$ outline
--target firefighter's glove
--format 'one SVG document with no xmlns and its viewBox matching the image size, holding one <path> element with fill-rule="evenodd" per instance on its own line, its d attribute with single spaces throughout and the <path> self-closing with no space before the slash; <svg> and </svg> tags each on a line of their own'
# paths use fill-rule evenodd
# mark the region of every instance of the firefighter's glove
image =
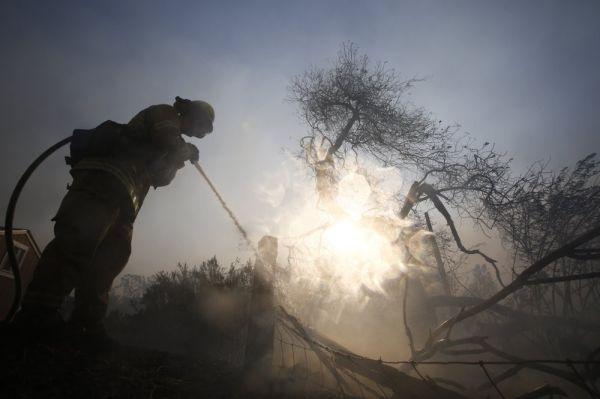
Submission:
<svg viewBox="0 0 600 399">
<path fill-rule="evenodd" d="M 193 163 L 197 163 L 199 160 L 199 151 L 195 145 L 190 143 L 186 143 L 186 147 L 187 157 L 188 160 Z"/>
</svg>

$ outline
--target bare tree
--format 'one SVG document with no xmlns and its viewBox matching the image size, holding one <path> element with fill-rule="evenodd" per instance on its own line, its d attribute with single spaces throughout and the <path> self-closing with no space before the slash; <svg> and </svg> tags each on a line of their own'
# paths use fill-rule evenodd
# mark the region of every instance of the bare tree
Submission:
<svg viewBox="0 0 600 399">
<path fill-rule="evenodd" d="M 600 161 L 595 159 L 595 154 L 591 154 L 577 162 L 573 169 L 564 168 L 558 172 L 551 171 L 544 165 L 536 164 L 515 182 L 507 192 L 498 200 L 489 199 L 485 205 L 491 221 L 501 231 L 506 242 L 510 244 L 521 258 L 528 262 L 535 262 L 550 251 L 563 245 L 579 231 L 585 230 L 600 224 Z M 594 248 L 581 249 L 570 255 L 571 259 L 578 261 L 600 259 L 600 243 Z"/>
<path fill-rule="evenodd" d="M 310 165 L 316 169 L 318 190 L 322 195 L 334 182 L 334 160 L 343 160 L 348 151 L 360 152 L 373 156 L 389 166 L 401 162 L 417 167 L 423 163 L 422 157 L 434 157 L 436 148 L 446 142 L 451 134 L 450 127 L 441 127 L 422 109 L 410 106 L 404 96 L 417 79 L 403 81 L 396 72 L 384 63 L 372 64 L 367 56 L 359 54 L 357 46 L 347 42 L 341 48 L 336 59 L 329 68 L 313 67 L 303 74 L 293 78 L 289 90 L 289 100 L 299 105 L 301 116 L 311 129 L 310 134 L 301 139 L 302 154 Z"/>
<path fill-rule="evenodd" d="M 435 208 L 446 226 L 442 231 L 437 265 L 443 256 L 447 269 L 439 272 L 449 276 L 446 295 L 431 298 L 432 307 L 459 307 L 459 312 L 432 330 L 422 348 L 415 347 L 410 326 L 405 326 L 414 360 L 425 360 L 437 355 L 452 356 L 486 354 L 504 359 L 523 360 L 502 347 L 493 346 L 483 334 L 457 339 L 450 338 L 453 331 L 466 332 L 457 326 L 477 318 L 480 326 L 490 322 L 499 335 L 517 334 L 545 353 L 555 346 L 566 350 L 555 352 L 558 356 L 576 355 L 595 359 L 600 352 L 591 346 L 600 330 L 597 311 L 600 300 L 600 273 L 597 268 L 600 257 L 600 163 L 591 155 L 579 161 L 573 170 L 550 171 L 545 164 L 536 163 L 520 176 L 513 177 L 510 166 L 511 160 L 486 141 L 480 145 L 456 126 L 445 126 L 421 108 L 413 106 L 405 97 L 408 91 L 419 79 L 401 80 L 398 74 L 383 62 L 372 64 L 366 55 L 359 55 L 357 46 L 345 43 L 329 68 L 314 67 L 293 79 L 289 88 L 289 100 L 298 104 L 302 117 L 310 128 L 310 134 L 301 139 L 301 154 L 315 172 L 318 192 L 322 200 L 332 200 L 336 192 L 336 172 L 350 153 L 363 155 L 410 173 L 415 179 L 408 192 L 398 195 L 400 217 L 405 218 L 412 214 L 419 221 L 419 207 Z M 483 252 L 464 244 L 454 220 L 458 216 L 480 227 L 483 233 L 499 232 L 507 249 L 514 252 L 514 265 L 502 265 Z M 598 370 L 593 370 L 582 377 L 575 371 L 534 364 L 507 369 L 500 377 L 500 381 L 509 378 L 526 367 L 552 374 L 584 389 L 598 377 Z M 465 256 L 478 256 L 492 267 L 494 277 L 479 265 L 476 273 L 459 273 Z"/>
<path fill-rule="evenodd" d="M 402 80 L 399 75 L 384 62 L 372 63 L 366 55 L 359 54 L 357 46 L 349 42 L 342 45 L 337 57 L 329 68 L 312 67 L 307 72 L 292 79 L 288 100 L 298 104 L 302 118 L 311 129 L 310 134 L 301 139 L 301 154 L 315 172 L 317 190 L 323 204 L 332 205 L 336 192 L 336 161 L 343 163 L 348 151 L 372 157 L 386 166 L 394 166 L 405 172 L 409 171 L 419 178 L 418 183 L 407 195 L 404 209 L 399 213 L 403 218 L 420 202 L 430 199 L 445 200 L 459 212 L 485 225 L 483 202 L 500 196 L 508 183 L 509 162 L 488 143 L 478 146 L 466 135 L 458 136 L 458 126 L 445 126 L 423 109 L 412 105 L 405 97 L 408 91 L 418 79 Z M 463 245 L 457 234 L 452 232 L 458 247 L 466 253 L 482 253 L 469 250 Z M 426 186 L 435 197 L 424 193 Z M 493 259 L 483 256 L 487 261 L 493 264 Z M 445 218 L 452 225 L 450 218 Z"/>
<path fill-rule="evenodd" d="M 341 156 L 347 148 L 365 150 L 378 144 L 387 146 L 393 142 L 404 142 L 406 147 L 410 147 L 407 156 L 412 157 L 415 143 L 433 134 L 430 118 L 425 117 L 423 112 L 419 110 L 410 111 L 402 101 L 407 90 L 415 80 L 401 81 L 393 70 L 386 68 L 385 64 L 379 63 L 372 67 L 366 55 L 359 55 L 356 46 L 351 43 L 343 45 L 336 60 L 331 67 L 327 69 L 314 67 L 303 74 L 294 78 L 290 87 L 290 100 L 299 104 L 304 119 L 313 130 L 311 135 L 302 139 L 302 143 L 310 142 L 310 151 L 323 150 L 323 154 L 307 154 L 318 158 L 310 160 L 320 161 L 335 156 Z"/>
<path fill-rule="evenodd" d="M 515 262 L 511 269 L 514 275 L 521 273 L 527 264 L 535 262 L 567 244 L 573 237 L 600 225 L 600 163 L 593 153 L 577 162 L 573 169 L 564 168 L 557 172 L 549 171 L 546 166 L 539 164 L 527 171 L 501 201 L 486 203 L 490 218 L 501 233 L 506 246 L 514 251 Z M 510 297 L 508 303 L 514 308 L 540 316 L 557 316 L 573 321 L 548 328 L 544 326 L 528 329 L 529 337 L 548 352 L 560 355 L 578 353 L 585 356 L 592 348 L 590 342 L 598 332 L 579 325 L 579 319 L 600 324 L 600 316 L 597 312 L 600 301 L 600 239 L 597 237 L 574 249 L 540 272 L 528 279 L 523 288 Z"/>
</svg>

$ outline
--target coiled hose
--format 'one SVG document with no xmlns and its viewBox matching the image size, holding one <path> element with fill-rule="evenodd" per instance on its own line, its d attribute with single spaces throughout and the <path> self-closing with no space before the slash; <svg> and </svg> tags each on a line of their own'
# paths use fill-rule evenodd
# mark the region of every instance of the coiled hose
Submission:
<svg viewBox="0 0 600 399">
<path fill-rule="evenodd" d="M 73 136 L 69 136 L 53 145 L 36 158 L 34 162 L 29 166 L 20 178 L 13 191 L 10 198 L 5 217 L 5 235 L 6 249 L 10 265 L 13 273 L 15 290 L 12 305 L 7 315 L 2 323 L 7 324 L 12 320 L 19 308 L 22 294 L 22 289 L 21 276 L 15 253 L 13 239 L 13 222 L 16 205 L 21 192 L 30 176 L 44 160 L 58 149 L 71 142 Z"/>
</svg>

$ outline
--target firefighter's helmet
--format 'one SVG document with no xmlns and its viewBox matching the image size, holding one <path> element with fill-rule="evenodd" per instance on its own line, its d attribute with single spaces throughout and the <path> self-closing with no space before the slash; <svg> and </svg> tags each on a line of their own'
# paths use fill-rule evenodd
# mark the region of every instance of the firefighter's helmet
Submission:
<svg viewBox="0 0 600 399">
<path fill-rule="evenodd" d="M 183 115 L 189 115 L 196 125 L 198 125 L 201 129 L 212 133 L 215 116 L 214 108 L 207 102 L 199 100 L 194 101 L 177 97 L 174 105 L 178 112 L 179 112 Z"/>
</svg>

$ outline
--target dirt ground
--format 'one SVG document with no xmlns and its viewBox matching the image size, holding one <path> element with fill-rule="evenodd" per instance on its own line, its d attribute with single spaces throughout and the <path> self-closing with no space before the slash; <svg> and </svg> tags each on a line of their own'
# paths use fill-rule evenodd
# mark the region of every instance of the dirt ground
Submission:
<svg viewBox="0 0 600 399">
<path fill-rule="evenodd" d="M 66 347 L 56 348 L 40 345 L 27 348 L 18 347 L 4 341 L 2 347 L 0 373 L 0 398 L 82 398 L 89 399 L 122 398 L 220 398 L 275 397 L 269 394 L 259 395 L 251 395 L 240 390 L 241 373 L 227 365 L 213 361 L 193 359 L 164 352 L 142 349 L 129 346 L 119 346 L 109 353 L 94 355 Z M 330 397 L 332 396 L 315 393 L 309 397 Z M 299 395 L 289 394 L 284 397 L 294 397 Z"/>
<path fill-rule="evenodd" d="M 237 379 L 234 372 L 221 365 L 202 362 L 161 352 L 137 349 L 132 347 L 120 347 L 109 354 L 93 355 L 74 350 L 38 346 L 17 351 L 13 350 L 8 356 L 3 356 L 0 383 L 0 397 L 9 398 L 153 398 L 232 397 L 231 382 Z"/>
</svg>

